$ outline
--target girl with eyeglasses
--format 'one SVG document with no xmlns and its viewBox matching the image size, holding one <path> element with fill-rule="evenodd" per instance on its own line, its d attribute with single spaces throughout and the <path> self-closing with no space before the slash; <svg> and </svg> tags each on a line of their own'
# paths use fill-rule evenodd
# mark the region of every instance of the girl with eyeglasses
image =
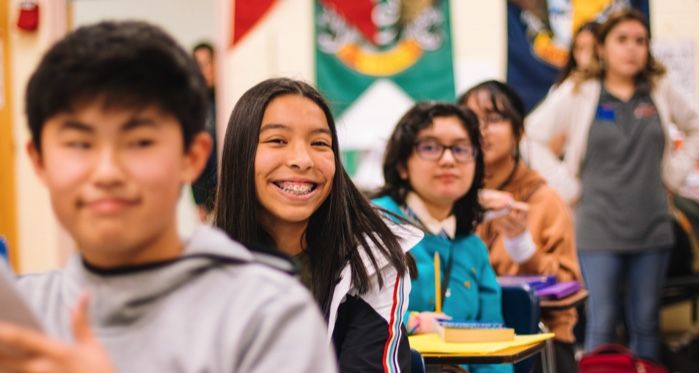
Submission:
<svg viewBox="0 0 699 373">
<path fill-rule="evenodd" d="M 385 183 L 373 203 L 421 227 L 425 232 L 425 238 L 408 253 L 415 259 L 418 274 L 413 278 L 408 308 L 410 312 L 406 320 L 407 329 L 413 333 L 433 333 L 437 319 L 444 318 L 488 322 L 502 322 L 501 293 L 484 244 L 473 232 L 481 219 L 482 210 L 478 200 L 478 191 L 483 181 L 483 158 L 480 148 L 478 121 L 474 114 L 455 105 L 443 103 L 418 103 L 399 120 L 387 144 L 383 168 Z M 511 365 L 478 365 L 465 368 L 470 372 L 512 372 Z M 435 284 L 437 271 L 440 283 Z"/>
<path fill-rule="evenodd" d="M 488 211 L 502 210 L 504 215 L 482 223 L 478 226 L 477 232 L 488 248 L 490 261 L 498 275 L 555 275 L 558 281 L 581 280 L 575 245 L 574 229 L 571 211 L 554 190 L 548 186 L 540 175 L 531 169 L 520 159 L 519 143 L 524 133 L 524 104 L 513 88 L 501 82 L 492 80 L 483 82 L 471 88 L 459 98 L 459 103 L 475 112 L 479 118 L 483 144 L 483 155 L 485 166 L 485 189 L 481 191 L 481 202 Z M 555 335 L 555 347 L 557 372 L 577 372 L 575 357 L 573 329 L 577 320 L 576 309 L 542 313 L 542 321 Z"/>
</svg>

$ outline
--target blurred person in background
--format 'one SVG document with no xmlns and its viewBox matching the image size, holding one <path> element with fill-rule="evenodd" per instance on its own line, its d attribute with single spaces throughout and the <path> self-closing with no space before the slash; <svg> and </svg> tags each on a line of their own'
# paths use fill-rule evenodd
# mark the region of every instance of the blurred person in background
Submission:
<svg viewBox="0 0 699 373">
<path fill-rule="evenodd" d="M 626 322 L 631 349 L 637 356 L 658 360 L 659 304 L 671 247 L 674 243 L 667 189 L 674 191 L 682 184 L 699 157 L 699 114 L 694 104 L 681 95 L 665 77 L 665 68 L 653 58 L 649 46 L 650 33 L 646 18 L 636 10 L 624 9 L 612 13 L 599 29 L 593 64 L 588 71 L 565 81 L 527 119 L 528 149 L 531 167 L 542 172 L 551 184 L 575 209 L 577 246 L 583 273 L 589 292 L 585 349 L 590 350 L 603 343 L 616 342 L 616 328 L 621 297 L 620 287 L 625 286 Z M 566 138 L 562 162 L 548 148 L 550 138 L 561 134 Z M 673 123 L 685 137 L 685 146 L 674 153 L 668 127 Z"/>
<path fill-rule="evenodd" d="M 595 21 L 591 21 L 582 25 L 574 34 L 568 53 L 568 59 L 561 71 L 559 76 L 550 90 L 554 90 L 571 77 L 581 73 L 590 67 L 592 61 L 595 56 L 594 51 L 596 40 L 596 34 L 599 27 L 599 23 Z M 564 152 L 563 145 L 566 143 L 563 134 L 551 138 L 549 142 L 549 146 L 552 152 L 562 158 Z"/>
<path fill-rule="evenodd" d="M 460 97 L 459 104 L 473 110 L 479 118 L 481 132 L 483 139 L 483 156 L 485 168 L 484 189 L 480 193 L 481 204 L 492 213 L 503 210 L 504 216 L 483 222 L 477 226 L 477 232 L 488 248 L 490 261 L 498 276 L 525 275 L 555 275 L 557 281 L 580 281 L 581 277 L 575 245 L 574 225 L 570 209 L 536 171 L 529 168 L 520 158 L 519 143 L 524 133 L 524 104 L 514 89 L 502 82 L 491 80 L 477 84 Z M 573 328 L 576 324 L 577 314 L 575 309 L 542 313 L 542 320 L 548 329 L 555 333 L 555 359 L 558 372 L 574 372 L 578 369 L 574 354 L 574 341 Z"/>
<path fill-rule="evenodd" d="M 215 51 L 213 46 L 207 42 L 201 42 L 194 46 L 192 53 L 202 74 L 208 90 L 208 104 L 205 128 L 213 140 L 213 148 L 207 161 L 205 169 L 192 185 L 192 191 L 200 221 L 206 221 L 213 209 L 217 180 L 217 154 L 216 115 L 215 82 Z"/>
</svg>

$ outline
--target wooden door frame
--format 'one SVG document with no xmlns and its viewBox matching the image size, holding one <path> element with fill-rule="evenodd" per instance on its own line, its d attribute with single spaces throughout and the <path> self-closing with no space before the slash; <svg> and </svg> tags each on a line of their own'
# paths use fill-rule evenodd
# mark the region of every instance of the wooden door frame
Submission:
<svg viewBox="0 0 699 373">
<path fill-rule="evenodd" d="M 16 159 L 15 155 L 16 151 L 15 141 L 13 128 L 14 124 L 12 112 L 12 84 L 11 63 L 10 18 L 9 11 L 10 7 L 9 0 L 0 0 L 0 51 L 2 68 L 0 72 L 2 80 L 2 93 L 3 99 L 0 103 L 0 233 L 6 238 L 9 248 L 10 262 L 14 268 L 18 270 L 18 254 L 16 184 Z"/>
</svg>

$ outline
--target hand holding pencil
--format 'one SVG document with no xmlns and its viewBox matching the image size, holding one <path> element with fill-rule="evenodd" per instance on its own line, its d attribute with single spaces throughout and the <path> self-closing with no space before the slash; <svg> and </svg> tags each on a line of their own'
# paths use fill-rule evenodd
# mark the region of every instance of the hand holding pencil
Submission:
<svg viewBox="0 0 699 373">
<path fill-rule="evenodd" d="M 441 268 L 440 257 L 437 251 L 434 254 L 434 266 L 435 302 L 435 312 L 410 312 L 408 320 L 407 327 L 409 335 L 416 334 L 431 333 L 436 332 L 436 327 L 439 320 L 452 320 L 451 316 L 445 314 L 441 312 L 442 298 L 441 285 Z"/>
<path fill-rule="evenodd" d="M 439 320 L 452 320 L 450 316 L 440 312 L 411 312 L 408 319 L 408 323 L 407 327 L 409 335 L 418 334 L 432 333 L 436 332 L 436 327 Z"/>
</svg>

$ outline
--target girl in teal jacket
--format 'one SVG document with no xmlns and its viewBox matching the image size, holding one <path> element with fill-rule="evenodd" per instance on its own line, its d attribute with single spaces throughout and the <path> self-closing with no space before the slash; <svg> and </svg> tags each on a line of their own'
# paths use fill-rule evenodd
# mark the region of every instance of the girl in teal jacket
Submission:
<svg viewBox="0 0 699 373">
<path fill-rule="evenodd" d="M 410 312 L 405 320 L 408 330 L 417 333 L 433 332 L 436 319 L 443 318 L 489 322 L 502 322 L 501 293 L 494 271 L 489 262 L 487 249 L 481 240 L 472 233 L 483 216 L 477 193 L 483 181 L 483 160 L 480 148 L 478 120 L 472 112 L 450 104 L 436 103 L 419 103 L 407 112 L 398 123 L 387 145 L 383 168 L 385 184 L 373 203 L 423 228 L 426 237 L 410 251 L 417 268 L 417 275 L 413 278 L 408 308 Z M 474 365 L 461 367 L 472 373 L 493 372 L 512 372 L 511 365 Z M 435 294 L 435 253 L 439 255 L 440 295 Z M 441 312 L 435 312 L 439 297 Z"/>
<path fill-rule="evenodd" d="M 483 242 L 474 234 L 458 235 L 453 239 L 437 234 L 427 232 L 421 242 L 411 249 L 410 253 L 415 260 L 418 276 L 412 280 L 412 287 L 409 299 L 409 312 L 433 312 L 435 308 L 434 259 L 435 252 L 439 253 L 441 264 L 441 275 L 443 282 L 446 272 L 446 267 L 453 254 L 453 263 L 442 306 L 442 313 L 456 319 L 476 320 L 486 322 L 502 322 L 500 287 L 496 281 L 496 276 L 489 262 L 487 250 Z M 372 201 L 377 205 L 399 215 L 404 218 L 410 219 L 399 205 L 388 195 Z"/>
</svg>

